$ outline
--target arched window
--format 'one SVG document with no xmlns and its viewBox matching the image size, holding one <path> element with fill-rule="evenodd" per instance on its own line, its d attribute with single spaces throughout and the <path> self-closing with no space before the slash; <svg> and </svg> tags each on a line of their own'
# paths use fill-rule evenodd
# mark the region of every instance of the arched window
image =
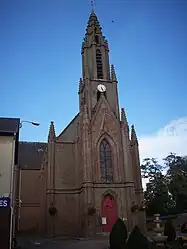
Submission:
<svg viewBox="0 0 187 249">
<path fill-rule="evenodd" d="M 95 40 L 96 44 L 99 44 L 99 39 L 98 35 L 95 35 Z"/>
<path fill-rule="evenodd" d="M 107 140 L 105 139 L 104 138 L 101 142 L 100 147 L 100 166 L 101 180 L 105 182 L 112 182 L 113 180 L 113 173 L 112 156 L 112 152 L 111 147 Z"/>
<path fill-rule="evenodd" d="M 102 61 L 102 57 L 101 53 L 99 49 L 97 49 L 96 52 L 96 58 L 97 72 L 97 78 L 99 79 L 103 79 L 103 72 Z"/>
</svg>

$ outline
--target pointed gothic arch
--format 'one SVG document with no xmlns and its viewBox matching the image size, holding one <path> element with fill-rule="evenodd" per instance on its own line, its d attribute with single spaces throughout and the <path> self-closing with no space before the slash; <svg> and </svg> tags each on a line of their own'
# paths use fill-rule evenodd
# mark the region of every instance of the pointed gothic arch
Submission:
<svg viewBox="0 0 187 249">
<path fill-rule="evenodd" d="M 111 146 L 106 138 L 103 138 L 100 143 L 99 149 L 100 157 L 100 177 L 103 182 L 112 182 L 113 180 L 113 165 L 112 154 L 112 150 Z"/>
<path fill-rule="evenodd" d="M 103 72 L 102 59 L 102 55 L 99 49 L 97 49 L 96 52 L 96 58 L 97 72 L 97 78 L 99 79 L 103 79 Z"/>
<path fill-rule="evenodd" d="M 118 205 L 116 195 L 117 194 L 113 195 L 110 191 L 104 195 L 103 196 L 101 206 L 101 215 L 103 218 L 104 216 L 107 221 L 107 223 L 103 225 L 103 232 L 111 232 L 113 226 L 117 219 L 118 215 Z"/>
<path fill-rule="evenodd" d="M 103 204 L 103 202 L 104 198 L 107 196 L 111 196 L 115 199 L 117 200 L 118 196 L 116 192 L 111 189 L 107 189 L 106 191 L 102 193 L 101 198 Z"/>
<path fill-rule="evenodd" d="M 108 141 L 111 147 L 112 153 L 112 159 L 113 177 L 113 182 L 117 181 L 120 179 L 119 160 L 119 149 L 118 144 L 114 138 L 110 136 L 107 131 L 101 130 L 100 131 L 98 135 L 95 139 L 95 151 L 94 149 L 95 157 L 98 159 L 95 161 L 94 172 L 94 177 L 95 181 L 101 182 L 101 177 L 100 158 L 100 145 L 102 140 L 105 139 Z"/>
</svg>

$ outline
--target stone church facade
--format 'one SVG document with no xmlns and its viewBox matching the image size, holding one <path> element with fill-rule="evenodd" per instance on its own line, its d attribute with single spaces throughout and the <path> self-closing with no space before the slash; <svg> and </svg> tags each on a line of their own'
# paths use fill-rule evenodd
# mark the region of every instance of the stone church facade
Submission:
<svg viewBox="0 0 187 249">
<path fill-rule="evenodd" d="M 130 231 L 136 223 L 145 232 L 145 213 L 143 209 L 143 192 L 141 179 L 138 142 L 133 125 L 130 132 L 124 108 L 119 109 L 118 92 L 118 83 L 114 66 L 109 64 L 109 48 L 95 13 L 92 11 L 88 23 L 85 36 L 82 45 L 82 77 L 79 83 L 79 112 L 60 135 L 56 135 L 54 125 L 51 121 L 48 138 L 48 143 L 34 143 L 20 142 L 20 190 L 21 207 L 17 212 L 17 230 L 44 233 L 50 236 L 66 235 L 81 236 L 92 236 L 96 234 L 110 232 L 113 224 L 118 217 L 123 219 Z"/>
</svg>

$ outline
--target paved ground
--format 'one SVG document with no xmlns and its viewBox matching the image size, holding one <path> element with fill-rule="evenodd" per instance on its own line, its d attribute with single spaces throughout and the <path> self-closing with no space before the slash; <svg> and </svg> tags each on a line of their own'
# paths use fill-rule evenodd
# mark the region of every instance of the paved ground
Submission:
<svg viewBox="0 0 187 249">
<path fill-rule="evenodd" d="M 18 239 L 18 243 L 21 247 L 23 249 L 85 249 L 108 249 L 109 247 L 108 242 L 108 238 L 103 236 L 98 237 L 93 239 L 84 239 L 86 238 L 78 239 L 74 238 L 74 239 L 69 238 L 50 239 L 31 237 L 24 236 L 19 238 Z M 180 233 L 177 235 L 185 235 Z M 151 238 L 150 234 L 149 235 Z"/>
<path fill-rule="evenodd" d="M 21 248 L 26 249 L 84 249 L 82 248 L 91 249 L 107 249 L 109 248 L 108 244 L 108 240 L 104 238 L 88 239 L 76 240 L 78 239 L 59 239 L 55 240 L 47 239 L 36 239 L 22 238 L 20 239 L 19 240 L 19 245 L 21 245 Z"/>
</svg>

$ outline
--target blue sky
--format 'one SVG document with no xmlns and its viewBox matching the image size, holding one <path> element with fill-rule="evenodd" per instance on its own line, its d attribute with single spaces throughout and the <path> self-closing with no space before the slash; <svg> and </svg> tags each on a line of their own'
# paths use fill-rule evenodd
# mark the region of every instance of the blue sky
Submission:
<svg viewBox="0 0 187 249">
<path fill-rule="evenodd" d="M 4 1 L 0 1 L 0 81 L 1 85 L 0 116 L 5 117 L 19 117 L 23 120 L 28 120 L 40 122 L 40 127 L 33 127 L 27 124 L 22 127 L 20 139 L 32 141 L 46 141 L 50 121 L 54 119 L 57 135 L 67 125 L 78 111 L 78 82 L 81 75 L 81 43 L 85 33 L 86 26 L 91 9 L 89 0 L 72 0 L 66 1 L 62 0 Z M 110 52 L 110 62 L 115 65 L 118 82 L 120 105 L 126 109 L 128 118 L 130 124 L 135 123 L 138 135 L 151 134 L 158 130 L 172 120 L 187 116 L 187 31 L 187 1 L 154 1 L 99 0 L 95 0 L 95 10 L 109 44 Z"/>
</svg>

